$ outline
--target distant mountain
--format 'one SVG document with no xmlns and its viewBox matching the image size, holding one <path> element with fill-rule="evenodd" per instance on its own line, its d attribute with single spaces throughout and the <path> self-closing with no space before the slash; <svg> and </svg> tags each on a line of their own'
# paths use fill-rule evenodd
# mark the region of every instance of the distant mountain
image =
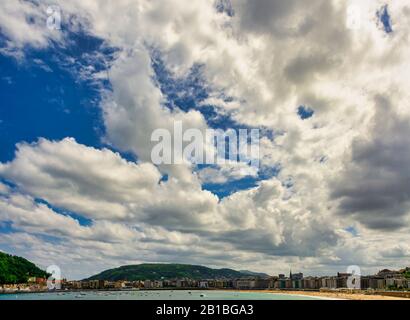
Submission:
<svg viewBox="0 0 410 320">
<path fill-rule="evenodd" d="M 269 277 L 269 275 L 265 273 L 254 272 L 247 270 L 241 270 L 238 272 L 240 272 L 247 275 L 251 276 L 264 278 L 265 277 Z"/>
<path fill-rule="evenodd" d="M 47 273 L 39 268 L 34 264 L 24 258 L 7 254 L 0 251 L 0 284 L 25 283 L 27 282 L 29 277 L 47 277 Z"/>
<path fill-rule="evenodd" d="M 138 265 L 127 265 L 112 269 L 106 270 L 87 279 L 90 280 L 106 280 L 111 281 L 124 280 L 128 281 L 145 280 L 177 279 L 185 278 L 196 279 L 216 279 L 239 278 L 254 276 L 254 273 L 242 272 L 230 269 L 214 269 L 203 266 L 179 264 L 140 264 Z"/>
</svg>

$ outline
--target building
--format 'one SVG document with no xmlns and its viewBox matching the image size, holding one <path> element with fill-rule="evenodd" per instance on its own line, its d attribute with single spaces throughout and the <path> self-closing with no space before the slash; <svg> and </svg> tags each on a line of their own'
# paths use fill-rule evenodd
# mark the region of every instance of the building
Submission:
<svg viewBox="0 0 410 320">
<path fill-rule="evenodd" d="M 266 279 L 260 278 L 256 279 L 255 280 L 255 289 L 266 289 L 271 287 L 271 283 L 272 283 L 271 279 L 267 278 Z"/>
<path fill-rule="evenodd" d="M 291 270 L 289 276 L 290 283 L 290 288 L 297 289 L 302 289 L 303 287 L 303 273 L 296 273 L 292 274 Z M 289 284 L 287 284 L 287 288 L 289 285 Z"/>
<path fill-rule="evenodd" d="M 195 287 L 197 286 L 197 282 L 195 280 L 189 279 L 178 279 L 176 282 L 176 287 L 179 288 L 190 288 Z M 216 283 L 213 283 L 213 287 L 215 284 Z"/>
<path fill-rule="evenodd" d="M 163 286 L 166 287 L 176 287 L 177 283 L 177 280 L 164 280 L 163 282 Z"/>
<path fill-rule="evenodd" d="M 369 280 L 370 278 L 366 276 L 362 276 L 360 279 L 361 283 L 360 288 L 363 290 L 369 289 L 370 288 L 370 284 Z"/>
<path fill-rule="evenodd" d="M 269 280 L 269 288 L 276 288 L 276 284 L 278 280 L 278 277 L 270 277 Z"/>
<path fill-rule="evenodd" d="M 395 289 L 395 288 L 399 289 L 408 288 L 408 281 L 404 278 L 386 278 L 385 281 L 386 289 Z"/>
<path fill-rule="evenodd" d="M 399 278 L 404 277 L 403 273 L 399 271 L 396 271 L 387 269 L 383 269 L 378 272 L 377 276 L 381 277 L 385 279 L 390 278 Z"/>
<path fill-rule="evenodd" d="M 126 281 L 122 283 L 122 289 L 132 289 L 134 286 L 133 282 L 129 281 Z"/>
<path fill-rule="evenodd" d="M 303 273 L 298 273 L 292 274 L 292 272 L 290 272 L 290 274 L 289 278 L 293 280 L 302 280 L 303 278 Z"/>
<path fill-rule="evenodd" d="M 291 279 L 290 278 L 286 278 L 285 281 L 285 288 L 288 289 L 293 289 L 293 283 Z"/>
<path fill-rule="evenodd" d="M 277 281 L 277 286 L 275 286 L 276 288 L 281 289 L 286 289 L 287 285 L 287 281 L 288 279 L 280 277 Z"/>
<path fill-rule="evenodd" d="M 28 283 L 31 284 L 37 283 L 36 282 L 36 277 L 29 277 L 28 279 Z"/>
<path fill-rule="evenodd" d="M 46 285 L 47 281 L 47 279 L 46 278 L 38 277 L 31 277 L 28 279 L 28 283 L 30 284 L 45 285 Z"/>
<path fill-rule="evenodd" d="M 378 290 L 384 289 L 386 286 L 386 282 L 384 278 L 377 276 L 373 276 L 369 277 L 369 288 L 373 289 Z"/>
<path fill-rule="evenodd" d="M 307 290 L 315 290 L 320 289 L 320 281 L 315 277 L 307 277 L 303 279 L 303 288 Z"/>
<path fill-rule="evenodd" d="M 156 288 L 163 288 L 164 284 L 165 283 L 161 280 L 156 280 L 155 282 L 154 280 L 153 287 Z"/>
<path fill-rule="evenodd" d="M 337 287 L 337 277 L 322 277 L 321 280 L 321 288 L 332 289 L 336 289 Z"/>
<path fill-rule="evenodd" d="M 347 273 L 339 273 L 338 271 L 337 276 L 337 288 L 347 288 L 348 286 L 348 280 L 352 275 L 353 274 Z"/>
<path fill-rule="evenodd" d="M 91 289 L 104 289 L 106 284 L 106 281 L 102 280 L 92 280 L 88 281 L 88 288 Z"/>
<path fill-rule="evenodd" d="M 235 287 L 237 289 L 252 289 L 256 288 L 256 280 L 254 279 L 238 279 L 240 280 L 236 280 Z"/>
<path fill-rule="evenodd" d="M 233 282 L 232 280 L 224 279 L 222 280 L 216 280 L 215 283 L 215 288 L 232 288 L 234 287 Z"/>
</svg>

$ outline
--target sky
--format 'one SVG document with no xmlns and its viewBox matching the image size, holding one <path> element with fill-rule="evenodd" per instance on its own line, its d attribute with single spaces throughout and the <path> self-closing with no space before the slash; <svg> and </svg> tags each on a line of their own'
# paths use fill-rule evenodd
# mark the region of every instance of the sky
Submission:
<svg viewBox="0 0 410 320">
<path fill-rule="evenodd" d="M 307 1 L 287 0 L 229 0 L 177 1 L 119 0 L 25 1 L 0 1 L 0 250 L 25 257 L 44 268 L 53 264 L 60 266 L 64 278 L 79 279 L 120 265 L 150 262 L 199 264 L 218 268 L 227 267 L 275 274 L 300 271 L 310 275 L 334 274 L 352 265 L 360 266 L 363 275 L 382 269 L 409 266 L 410 245 L 410 110 L 409 105 L 410 5 L 398 0 L 313 0 Z M 173 131 L 174 122 L 181 122 L 184 128 L 209 129 L 260 129 L 259 167 L 255 168 L 244 162 L 209 165 L 184 164 L 156 165 L 151 162 L 152 132 L 160 127 Z"/>
</svg>

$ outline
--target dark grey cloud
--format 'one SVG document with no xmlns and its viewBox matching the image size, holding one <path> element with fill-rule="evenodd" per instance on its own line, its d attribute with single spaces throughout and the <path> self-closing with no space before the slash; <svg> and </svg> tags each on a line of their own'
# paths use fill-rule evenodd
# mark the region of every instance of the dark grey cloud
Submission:
<svg viewBox="0 0 410 320">
<path fill-rule="evenodd" d="M 332 184 L 332 198 L 340 200 L 339 205 L 340 213 L 344 215 L 351 215 L 369 228 L 393 230 L 402 227 L 406 224 L 405 219 L 410 210 L 410 147 L 409 143 L 410 131 L 410 119 L 403 117 L 396 113 L 390 100 L 382 96 L 375 96 L 375 103 L 376 110 L 371 125 L 370 137 L 360 137 L 355 140 L 352 146 L 352 154 L 351 161 L 346 167 L 341 177 Z"/>
<path fill-rule="evenodd" d="M 272 238 L 272 231 L 268 230 L 255 229 L 237 230 L 216 233 L 208 232 L 203 235 L 212 242 L 228 243 L 232 245 L 238 250 L 244 250 L 249 252 L 260 253 L 269 256 L 286 256 L 313 257 L 317 256 L 319 251 L 330 246 L 336 246 L 338 242 L 338 237 L 334 231 L 324 227 L 317 221 L 312 222 L 304 231 L 300 225 L 300 232 L 294 232 L 298 229 L 298 225 L 290 225 L 284 230 L 282 236 L 284 240 L 280 243 L 276 243 Z"/>
<path fill-rule="evenodd" d="M 232 0 L 232 4 L 239 27 L 245 32 L 268 35 L 275 38 L 307 38 L 313 41 L 312 46 L 306 46 L 306 50 L 314 46 L 322 47 L 322 49 L 339 50 L 349 44 L 349 35 L 346 31 L 345 24 L 345 9 L 342 5 L 340 8 L 333 6 L 331 2 L 327 0 L 312 0 L 303 2 L 298 0 Z"/>
<path fill-rule="evenodd" d="M 284 72 L 286 78 L 295 83 L 299 84 L 306 83 L 309 79 L 313 79 L 317 73 L 323 72 L 335 67 L 339 62 L 335 59 L 330 59 L 328 53 L 321 53 L 313 54 L 305 55 L 306 56 L 301 55 L 294 59 L 285 67 Z"/>
<path fill-rule="evenodd" d="M 263 33 L 278 29 L 280 26 L 280 22 L 291 14 L 297 4 L 298 0 L 281 1 L 283 0 L 256 0 L 254 1 L 233 1 L 234 10 L 239 6 L 241 16 L 241 20 L 240 20 L 242 27 L 250 31 L 259 32 Z"/>
</svg>

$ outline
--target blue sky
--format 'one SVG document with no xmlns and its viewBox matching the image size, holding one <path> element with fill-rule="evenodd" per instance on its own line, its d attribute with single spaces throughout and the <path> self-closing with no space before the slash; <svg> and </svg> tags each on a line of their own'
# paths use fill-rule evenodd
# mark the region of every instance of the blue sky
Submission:
<svg viewBox="0 0 410 320">
<path fill-rule="evenodd" d="M 110 81 L 96 81 L 90 78 L 84 78 L 82 74 L 83 68 L 92 66 L 94 72 L 105 71 L 117 49 L 106 47 L 102 40 L 80 32 L 68 32 L 69 44 L 63 47 L 56 43 L 53 47 L 42 50 L 26 49 L 24 61 L 20 61 L 11 56 L 0 55 L 2 85 L 5 89 L 0 92 L 0 99 L 9 107 L 0 109 L 0 132 L 2 136 L 0 143 L 1 152 L 0 161 L 5 162 L 13 159 L 17 143 L 23 142 L 34 143 L 40 138 L 57 140 L 72 136 L 79 143 L 98 148 L 109 148 L 119 153 L 128 160 L 136 161 L 139 157 L 120 150 L 104 142 L 105 131 L 100 106 L 102 89 L 110 89 Z M 201 65 L 194 65 L 186 76 L 181 78 L 173 77 L 162 61 L 160 52 L 152 50 L 152 64 L 157 84 L 166 98 L 165 106 L 172 110 L 178 108 L 183 111 L 198 110 L 203 114 L 210 128 L 226 130 L 252 129 L 252 127 L 237 123 L 229 114 L 221 113 L 216 106 L 203 103 L 209 96 L 206 80 L 202 78 Z M 222 198 L 237 191 L 256 187 L 259 181 L 270 178 L 278 172 L 278 168 L 274 166 L 262 170 L 258 176 L 249 176 L 223 184 L 204 183 L 203 188 L 212 192 Z M 274 131 L 262 127 L 261 136 L 272 137 Z M 233 97 L 227 97 L 220 93 L 224 101 L 232 101 Z M 100 59 L 92 60 L 86 58 L 98 54 Z"/>
<path fill-rule="evenodd" d="M 1 72 L 0 77 L 1 84 L 0 99 L 4 108 L 0 108 L 0 162 L 7 162 L 13 160 L 16 149 L 16 144 L 24 142 L 31 143 L 36 143 L 40 137 L 52 140 L 60 140 L 66 137 L 73 137 L 80 143 L 98 148 L 110 147 L 103 143 L 104 128 L 99 105 L 101 98 L 101 86 L 109 88 L 109 83 L 102 81 L 97 83 L 86 78 L 80 79 L 81 67 L 90 65 L 86 57 L 98 53 L 102 54 L 108 62 L 115 50 L 104 47 L 102 41 L 97 38 L 80 33 L 69 33 L 69 44 L 63 47 L 56 44 L 51 48 L 43 50 L 25 49 L 25 60 L 19 60 L 12 56 L 0 55 Z M 36 202 L 44 204 L 60 214 L 70 216 L 77 220 L 82 226 L 91 225 L 92 221 L 79 214 L 53 206 L 42 199 L 36 199 Z M 9 232 L 14 229 L 9 222 L 4 222 L 0 232 Z M 107 67 L 97 60 L 92 65 L 95 71 L 103 70 Z M 136 160 L 133 156 L 123 152 L 123 157 L 132 160 Z M 2 182 L 14 187 L 9 181 L 1 179 Z M 55 242 L 57 238 L 49 237 L 48 241 Z M 1 34 L 0 42 L 5 41 L 4 35 Z M 72 58 L 76 63 L 70 63 Z"/>
<path fill-rule="evenodd" d="M 98 88 L 86 81 L 77 81 L 77 71 L 71 66 L 64 66 L 64 59 L 71 57 L 80 62 L 83 52 L 91 53 L 99 48 L 98 41 L 90 37 L 76 36 L 72 38 L 74 42 L 69 48 L 58 47 L 45 50 L 26 50 L 26 60 L 20 62 L 13 57 L 0 55 L 1 73 L 1 87 L 0 98 L 5 108 L 0 108 L 0 117 L 1 121 L 0 130 L 1 134 L 0 147 L 2 151 L 0 155 L 1 162 L 10 161 L 13 157 L 16 143 L 23 141 L 34 142 L 40 137 L 58 140 L 68 136 L 73 137 L 78 141 L 88 145 L 101 146 L 101 136 L 104 131 L 98 106 L 100 96 Z"/>
</svg>

